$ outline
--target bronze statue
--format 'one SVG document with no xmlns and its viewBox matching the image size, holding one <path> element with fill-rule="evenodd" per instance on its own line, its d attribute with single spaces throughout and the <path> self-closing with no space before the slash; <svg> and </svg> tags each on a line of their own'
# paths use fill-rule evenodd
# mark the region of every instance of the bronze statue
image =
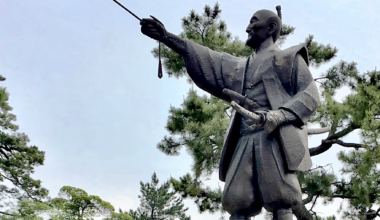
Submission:
<svg viewBox="0 0 380 220">
<path fill-rule="evenodd" d="M 254 49 L 254 53 L 248 58 L 235 57 L 229 54 L 216 52 L 208 48 L 177 36 L 167 31 L 161 22 L 155 19 L 142 19 L 140 23 L 142 33 L 165 44 L 184 58 L 188 73 L 195 83 L 202 89 L 219 98 L 230 102 L 234 109 L 227 131 L 219 169 L 219 179 L 225 182 L 222 201 L 224 209 L 231 215 L 230 220 L 246 220 L 260 213 L 263 206 L 268 211 L 273 213 L 275 219 L 293 219 L 292 208 L 301 204 L 302 194 L 296 174 L 297 170 L 307 170 L 312 166 L 307 144 L 307 130 L 306 126 L 308 119 L 318 106 L 319 98 L 318 91 L 308 67 L 308 53 L 305 45 L 297 45 L 284 50 L 279 49 L 275 43 L 279 36 L 282 25 L 280 6 L 276 6 L 277 14 L 269 10 L 260 10 L 254 13 L 250 20 L 247 29 L 248 37 L 246 44 Z"/>
</svg>

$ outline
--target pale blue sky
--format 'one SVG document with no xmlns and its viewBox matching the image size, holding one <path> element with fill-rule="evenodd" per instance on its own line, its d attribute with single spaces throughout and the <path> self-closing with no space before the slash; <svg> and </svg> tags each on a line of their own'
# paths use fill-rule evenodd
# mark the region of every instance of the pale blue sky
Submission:
<svg viewBox="0 0 380 220">
<path fill-rule="evenodd" d="M 166 74 L 161 80 L 157 78 L 157 61 L 150 52 L 157 43 L 141 34 L 139 22 L 111 0 L 28 0 L 24 1 L 0 0 L 0 74 L 8 79 L 0 84 L 6 87 L 10 94 L 10 103 L 17 117 L 20 130 L 29 136 L 33 145 L 46 152 L 45 165 L 37 168 L 34 176 L 42 180 L 43 186 L 49 189 L 51 197 L 56 197 L 61 186 L 68 185 L 81 188 L 110 202 L 117 208 L 127 210 L 138 207 L 139 181 L 148 182 L 154 170 L 163 182 L 171 176 L 178 177 L 190 171 L 191 158 L 184 151 L 179 157 L 168 157 L 156 149 L 156 145 L 167 132 L 164 127 L 167 119 L 169 106 L 179 106 L 191 86 L 181 79 L 168 78 Z M 321 0 L 317 1 L 273 1 L 219 0 L 222 19 L 226 21 L 229 32 L 243 40 L 247 39 L 245 29 L 252 14 L 257 10 L 265 8 L 275 11 L 275 5 L 282 5 L 283 23 L 297 27 L 295 33 L 289 37 L 283 48 L 302 43 L 308 34 L 314 34 L 316 42 L 331 44 L 339 49 L 338 56 L 332 62 L 317 69 L 311 68 L 315 78 L 328 67 L 340 60 L 356 61 L 360 71 L 372 70 L 379 65 L 380 1 Z M 152 14 L 164 23 L 168 31 L 177 34 L 181 31 L 181 18 L 187 15 L 191 9 L 201 12 L 205 4 L 214 5 L 215 0 L 185 0 L 141 1 L 119 0 L 142 18 Z M 336 159 L 336 153 L 342 148 L 334 147 L 328 152 L 313 159 L 314 164 L 323 165 L 332 162 L 337 173 L 340 166 Z M 191 201 L 186 201 L 193 220 L 218 219 L 220 215 L 199 214 Z M 330 209 L 320 204 L 316 207 L 319 212 L 333 215 L 336 204 Z M 224 186 L 215 176 L 207 184 L 213 187 Z M 310 147 L 318 145 L 319 137 L 310 139 Z M 344 139 L 348 141 L 358 141 L 357 135 Z"/>
</svg>

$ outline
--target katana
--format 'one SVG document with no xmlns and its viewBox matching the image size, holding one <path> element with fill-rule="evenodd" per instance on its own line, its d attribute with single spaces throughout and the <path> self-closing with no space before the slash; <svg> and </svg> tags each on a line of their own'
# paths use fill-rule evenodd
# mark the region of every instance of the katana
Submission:
<svg viewBox="0 0 380 220">
<path fill-rule="evenodd" d="M 162 72 L 161 55 L 161 44 L 159 40 L 159 60 L 158 73 L 158 77 L 161 79 L 163 75 Z M 112 0 L 116 3 L 121 7 L 131 14 L 133 16 L 140 21 L 141 21 L 141 19 L 131 11 L 116 0 Z M 156 22 L 157 20 L 157 22 L 162 24 L 158 19 L 151 15 L 150 17 L 152 17 Z"/>
</svg>

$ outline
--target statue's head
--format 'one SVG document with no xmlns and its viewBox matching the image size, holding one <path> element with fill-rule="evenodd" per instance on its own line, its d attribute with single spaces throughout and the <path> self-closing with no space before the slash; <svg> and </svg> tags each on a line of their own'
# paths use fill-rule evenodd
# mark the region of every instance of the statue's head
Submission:
<svg viewBox="0 0 380 220">
<path fill-rule="evenodd" d="M 259 48 L 261 44 L 269 38 L 273 38 L 273 44 L 278 39 L 282 26 L 280 6 L 277 6 L 278 15 L 272 11 L 263 9 L 258 11 L 254 13 L 246 30 L 248 34 L 248 38 L 246 42 L 247 45 L 255 49 Z"/>
</svg>

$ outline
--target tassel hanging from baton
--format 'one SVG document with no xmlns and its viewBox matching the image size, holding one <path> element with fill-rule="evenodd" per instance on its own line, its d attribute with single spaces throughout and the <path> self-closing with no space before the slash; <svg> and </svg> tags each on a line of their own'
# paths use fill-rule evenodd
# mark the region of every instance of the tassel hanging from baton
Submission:
<svg viewBox="0 0 380 220">
<path fill-rule="evenodd" d="M 161 54 L 161 40 L 159 40 L 159 58 L 158 73 L 158 77 L 161 79 L 163 75 L 162 72 Z M 120 3 L 118 1 L 114 0 L 112 0 L 124 9 L 129 12 L 129 13 L 140 21 L 142 20 L 136 15 Z M 151 17 L 156 21 L 160 23 L 161 23 L 158 19 L 151 15 L 149 16 Z"/>
</svg>

